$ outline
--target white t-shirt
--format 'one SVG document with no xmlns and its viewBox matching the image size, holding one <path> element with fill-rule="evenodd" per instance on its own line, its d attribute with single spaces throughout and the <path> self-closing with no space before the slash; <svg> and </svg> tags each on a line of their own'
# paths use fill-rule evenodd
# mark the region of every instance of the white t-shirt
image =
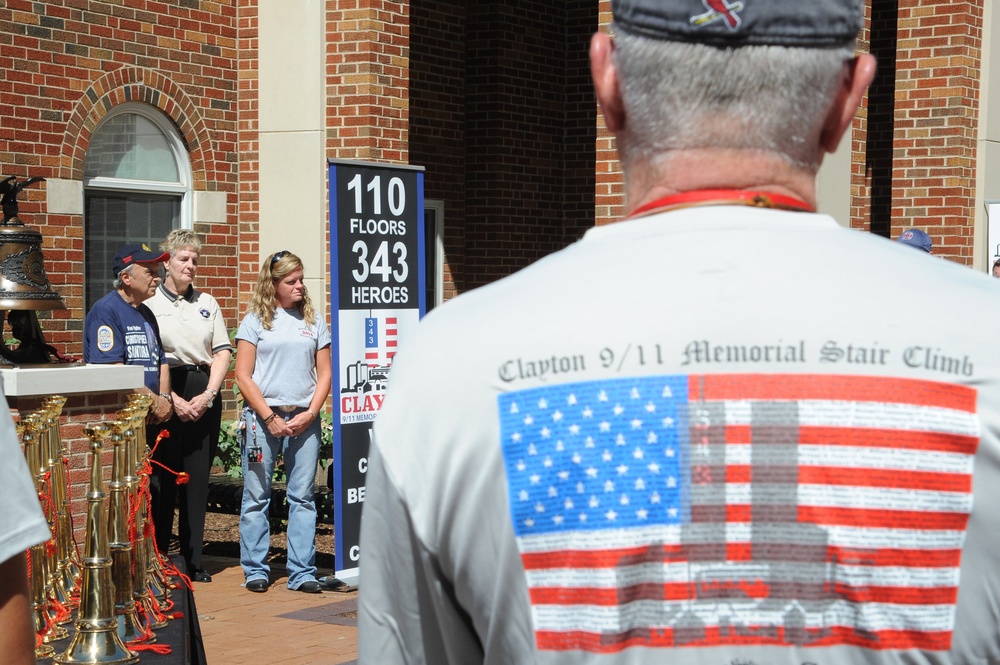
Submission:
<svg viewBox="0 0 1000 665">
<path fill-rule="evenodd" d="M 0 512 L 0 562 L 6 561 L 16 554 L 50 538 L 49 528 L 41 509 L 32 477 L 19 444 L 11 416 L 8 410 L 3 409 L 0 415 L 0 457 L 4 460 L 0 467 L 0 485 L 3 489 L 3 508 Z M 0 401 L 4 401 L 3 392 L 0 388 Z"/>
<path fill-rule="evenodd" d="M 297 406 L 307 409 L 315 393 L 317 377 L 316 372 L 316 352 L 331 345 L 330 329 L 320 317 L 312 324 L 306 324 L 298 310 L 276 308 L 271 330 L 265 330 L 256 314 L 250 313 L 245 316 L 237 332 L 236 340 L 245 340 L 256 346 L 256 360 L 251 378 L 261 391 L 266 403 L 272 406 Z"/>
<path fill-rule="evenodd" d="M 876 236 L 844 229 L 826 216 L 729 206 L 676 211 L 592 229 L 579 242 L 502 281 L 459 297 L 427 316 L 396 358 L 384 407 L 375 422 L 361 535 L 359 657 L 363 663 L 789 663 L 1000 662 L 1000 511 L 1000 354 L 998 348 L 1000 281 Z"/>
</svg>

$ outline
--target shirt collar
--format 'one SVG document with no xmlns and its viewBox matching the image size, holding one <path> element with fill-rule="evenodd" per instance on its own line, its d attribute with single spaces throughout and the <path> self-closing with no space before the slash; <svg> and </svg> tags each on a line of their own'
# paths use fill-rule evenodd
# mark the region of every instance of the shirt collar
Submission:
<svg viewBox="0 0 1000 665">
<path fill-rule="evenodd" d="M 165 283 L 160 283 L 159 288 L 163 294 L 170 302 L 174 302 L 179 298 L 183 298 L 189 302 L 194 302 L 195 290 L 191 284 L 185 294 L 175 294 L 165 287 Z"/>
</svg>

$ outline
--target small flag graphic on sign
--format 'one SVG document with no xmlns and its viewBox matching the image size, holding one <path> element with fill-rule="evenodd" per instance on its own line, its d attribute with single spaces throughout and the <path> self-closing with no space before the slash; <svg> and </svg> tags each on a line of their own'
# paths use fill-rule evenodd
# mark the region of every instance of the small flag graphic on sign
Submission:
<svg viewBox="0 0 1000 665">
<path fill-rule="evenodd" d="M 372 368 L 390 366 L 397 349 L 397 317 L 386 317 L 382 319 L 375 317 L 367 317 L 365 321 L 365 362 Z"/>
</svg>

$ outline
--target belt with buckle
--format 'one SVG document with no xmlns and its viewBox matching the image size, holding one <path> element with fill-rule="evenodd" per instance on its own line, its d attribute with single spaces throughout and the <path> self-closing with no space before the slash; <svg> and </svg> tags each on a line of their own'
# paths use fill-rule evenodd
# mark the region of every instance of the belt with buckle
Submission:
<svg viewBox="0 0 1000 665">
<path fill-rule="evenodd" d="M 194 364 L 192 365 L 176 365 L 169 368 L 172 371 L 176 370 L 189 371 L 198 371 L 208 373 L 210 368 L 210 366 L 206 364 Z"/>
</svg>

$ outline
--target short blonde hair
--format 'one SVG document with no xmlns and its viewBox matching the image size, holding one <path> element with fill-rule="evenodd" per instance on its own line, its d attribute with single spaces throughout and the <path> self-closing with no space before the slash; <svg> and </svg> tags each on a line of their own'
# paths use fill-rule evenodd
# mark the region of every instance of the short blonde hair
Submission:
<svg viewBox="0 0 1000 665">
<path fill-rule="evenodd" d="M 174 229 L 166 236 L 159 246 L 160 250 L 168 252 L 172 254 L 183 249 L 188 249 L 198 254 L 201 253 L 202 244 L 200 238 L 197 233 L 190 229 Z"/>
</svg>

